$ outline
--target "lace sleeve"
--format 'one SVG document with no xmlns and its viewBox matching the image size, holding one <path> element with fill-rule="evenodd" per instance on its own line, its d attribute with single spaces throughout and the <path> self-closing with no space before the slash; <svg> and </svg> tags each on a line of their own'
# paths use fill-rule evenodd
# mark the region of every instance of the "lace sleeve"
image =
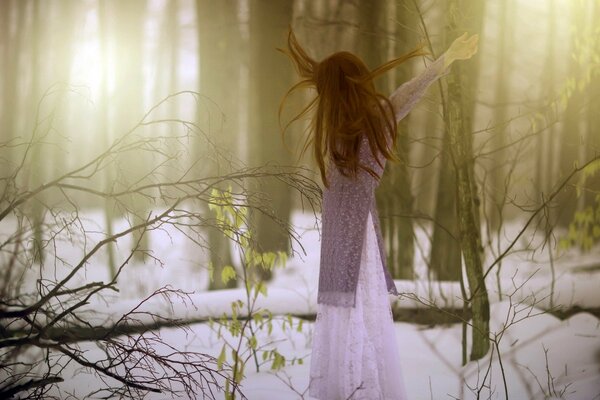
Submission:
<svg viewBox="0 0 600 400">
<path fill-rule="evenodd" d="M 395 90 L 390 96 L 390 100 L 394 109 L 395 118 L 397 122 L 403 119 L 411 110 L 414 106 L 423 96 L 428 87 L 439 78 L 445 75 L 449 69 L 444 67 L 444 54 L 437 59 L 437 60 L 430 64 L 424 72 L 412 79 L 404 83 Z"/>
</svg>

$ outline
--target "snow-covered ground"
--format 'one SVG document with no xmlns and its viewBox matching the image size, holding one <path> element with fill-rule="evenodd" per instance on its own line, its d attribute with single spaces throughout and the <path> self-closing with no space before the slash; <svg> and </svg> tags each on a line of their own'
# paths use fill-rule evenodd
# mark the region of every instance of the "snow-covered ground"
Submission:
<svg viewBox="0 0 600 400">
<path fill-rule="evenodd" d="M 553 398 L 591 400 L 600 398 L 600 321 L 588 313 L 580 313 L 562 322 L 549 314 L 538 314 L 534 316 L 509 328 L 499 344 L 510 399 L 546 399 Z M 469 388 L 479 388 L 489 365 L 489 356 L 461 367 L 461 328 L 457 325 L 427 329 L 408 323 L 396 323 L 396 333 L 409 399 L 473 399 L 477 396 Z M 269 369 L 269 365 L 264 365 L 259 373 L 254 372 L 252 362 L 248 363 L 242 390 L 249 399 L 310 399 L 307 393 L 313 323 L 304 322 L 300 333 L 291 329 L 282 330 L 277 323 L 270 336 L 263 332 L 258 343 L 272 343 L 286 358 L 303 357 L 303 365 L 288 366 L 276 372 Z M 160 335 L 166 342 L 188 350 L 204 352 L 217 356 L 221 348 L 220 340 L 207 324 L 193 324 L 189 332 L 171 328 L 161 330 Z M 87 394 L 98 383 L 85 372 L 77 373 L 72 367 L 62 375 L 74 374 L 75 378 L 60 385 L 64 393 L 79 395 Z M 481 398 L 504 399 L 504 386 L 498 358 L 494 352 L 490 373 L 491 379 L 482 391 Z M 491 310 L 491 330 L 500 331 L 511 308 L 509 302 L 493 303 Z M 162 399 L 161 395 L 152 395 L 148 398 Z"/>
<path fill-rule="evenodd" d="M 491 332 L 504 333 L 499 340 L 501 364 L 495 349 L 484 359 L 461 366 L 461 325 L 426 327 L 403 322 L 396 323 L 396 332 L 404 369 L 404 378 L 410 399 L 478 398 L 469 388 L 483 387 L 481 398 L 505 399 L 504 376 L 510 399 L 600 399 L 600 321 L 591 314 L 579 313 L 563 321 L 543 312 L 551 306 L 600 308 L 600 269 L 586 267 L 600 263 L 600 248 L 583 255 L 572 249 L 552 259 L 556 278 L 553 286 L 548 250 L 536 252 L 538 238 L 525 235 L 503 261 L 500 275 L 494 269 L 486 279 L 491 301 Z M 145 304 L 144 309 L 166 316 L 195 320 L 231 313 L 231 301 L 246 299 L 242 289 L 207 292 L 206 254 L 191 246 L 177 230 L 166 229 L 150 231 L 150 245 L 154 255 L 164 262 L 143 265 L 130 263 L 119 280 L 120 292 L 88 305 L 100 322 L 118 318 L 154 290 L 165 285 L 191 292 L 192 307 L 187 300 L 168 304 L 158 297 Z M 315 313 L 319 254 L 319 233 L 312 215 L 298 213 L 292 218 L 307 254 L 291 258 L 284 269 L 276 269 L 266 297 L 261 295 L 258 305 L 278 314 L 306 315 Z M 265 331 L 259 337 L 259 344 L 271 345 L 288 358 L 303 358 L 303 364 L 289 365 L 275 373 L 265 365 L 257 374 L 248 363 L 242 389 L 249 399 L 308 399 L 307 388 L 313 322 L 304 322 L 301 330 L 284 329 L 277 324 L 269 336 Z M 429 245 L 425 231 L 418 230 L 419 247 L 416 262 L 417 280 L 395 282 L 403 297 L 390 299 L 396 307 L 425 307 L 424 302 L 443 307 L 461 307 L 459 284 L 444 282 L 428 282 L 423 254 L 427 254 Z M 186 333 L 176 328 L 163 328 L 158 333 L 169 345 L 219 356 L 222 343 L 207 323 L 197 323 Z M 67 380 L 59 385 L 63 393 L 86 394 L 100 382 L 93 376 L 70 365 L 62 374 Z M 107 279 L 106 252 L 100 252 L 77 279 L 88 282 Z M 66 243 L 58 249 L 65 260 L 75 262 L 82 253 Z M 505 247 L 520 228 L 519 222 L 512 222 L 508 227 L 500 246 Z M 89 224 L 98 232 L 103 232 L 101 213 L 89 213 Z M 117 254 L 125 254 L 130 244 L 126 237 L 117 242 Z M 39 275 L 32 271 L 32 276 L 23 278 L 25 283 L 34 282 Z M 53 267 L 50 273 L 60 276 L 67 270 Z M 94 352 L 93 345 L 82 343 L 81 348 Z M 519 321 L 505 328 L 507 321 Z M 490 253 L 487 257 L 487 266 L 493 257 Z"/>
</svg>

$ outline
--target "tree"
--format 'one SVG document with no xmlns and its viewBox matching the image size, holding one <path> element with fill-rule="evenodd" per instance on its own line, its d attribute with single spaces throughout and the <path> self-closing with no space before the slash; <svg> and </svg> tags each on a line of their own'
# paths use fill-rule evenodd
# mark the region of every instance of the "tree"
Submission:
<svg viewBox="0 0 600 400">
<path fill-rule="evenodd" d="M 582 111 L 583 101 L 583 85 L 576 85 L 568 100 L 564 116 L 564 123 L 560 134 L 558 163 L 559 167 L 558 176 L 565 177 L 573 170 L 574 164 L 579 161 L 580 146 L 585 134 L 579 123 L 583 117 Z M 567 227 L 573 218 L 577 207 L 577 200 L 575 191 L 572 185 L 567 185 L 561 193 L 554 211 L 555 221 L 559 226 Z M 584 28 L 581 24 L 585 19 L 586 8 L 588 4 L 583 2 L 575 2 L 573 5 L 571 45 L 572 53 L 580 52 L 581 40 Z M 571 79 L 578 83 L 582 78 L 582 66 L 579 60 L 574 57 L 569 57 L 568 72 Z"/>
<path fill-rule="evenodd" d="M 292 72 L 289 66 L 289 61 L 282 55 L 276 53 L 276 47 L 282 47 L 292 20 L 293 0 L 284 0 L 273 2 L 266 0 L 250 1 L 250 33 L 249 110 L 250 164 L 255 166 L 264 165 L 268 163 L 286 164 L 289 155 L 281 140 L 278 112 L 280 102 L 287 89 L 291 86 Z M 273 252 L 290 251 L 290 243 L 287 233 L 292 206 L 292 197 L 285 185 L 277 181 L 270 181 L 266 187 L 265 196 L 271 202 L 274 219 L 262 213 L 253 212 L 252 218 L 259 250 Z M 270 279 L 270 271 L 264 271 L 263 279 Z"/>
<path fill-rule="evenodd" d="M 29 90 L 28 107 L 31 111 L 36 110 L 39 106 L 37 101 L 41 96 L 42 91 L 40 87 L 41 75 L 43 71 L 40 55 L 44 55 L 43 50 L 47 48 L 46 43 L 41 43 L 46 37 L 44 30 L 46 26 L 40 17 L 40 7 L 47 7 L 49 4 L 42 4 L 32 0 L 30 9 L 31 39 L 30 65 L 31 67 L 31 82 Z M 34 235 L 33 241 L 35 250 L 35 261 L 41 265 L 44 261 L 43 232 L 44 219 L 42 203 L 46 200 L 41 197 L 37 201 L 31 204 L 30 216 L 34 222 L 33 227 Z M 34 144 L 31 149 L 33 154 L 32 163 L 26 167 L 25 179 L 32 186 L 38 186 L 44 179 L 44 175 L 46 171 L 41 164 L 42 160 L 47 158 L 48 154 L 42 154 L 41 150 L 41 146 Z M 31 126 L 32 138 L 32 142 L 36 144 L 39 138 L 47 136 L 49 132 L 48 125 Z"/>
<path fill-rule="evenodd" d="M 110 19 L 114 24 L 115 49 L 114 56 L 120 66 L 115 71 L 115 86 L 117 91 L 111 109 L 113 117 L 111 121 L 111 132 L 115 135 L 119 132 L 125 131 L 126 127 L 130 126 L 143 114 L 143 95 L 144 91 L 143 68 L 143 49 L 142 45 L 144 36 L 143 24 L 147 4 L 145 0 L 133 0 L 125 2 L 113 0 L 108 0 L 107 9 Z M 150 162 L 148 156 L 142 153 L 135 157 L 125 157 L 116 161 L 122 164 L 122 168 L 118 168 L 113 184 L 122 188 L 127 188 L 143 177 L 141 173 L 147 169 L 143 165 Z M 127 209 L 131 225 L 138 225 L 146 218 L 146 210 L 132 200 Z M 144 262 L 144 251 L 136 251 L 133 259 L 139 262 Z M 141 239 L 140 248 L 149 249 L 148 236 L 135 239 Z M 124 208 L 119 208 L 121 213 L 125 212 Z"/>
<path fill-rule="evenodd" d="M 109 112 L 109 91 L 108 87 L 109 73 L 109 56 L 108 45 L 110 36 L 109 36 L 107 0 L 98 0 L 98 34 L 100 41 L 101 77 L 99 104 L 99 108 L 97 116 L 97 127 L 99 135 L 103 142 L 101 144 L 106 148 L 110 145 L 112 135 L 110 127 Z M 105 216 L 104 222 L 107 235 L 113 236 L 113 221 L 115 217 L 115 204 L 113 200 L 109 198 L 105 198 L 103 207 Z M 111 277 L 115 277 L 117 270 L 114 243 L 107 243 L 107 266 Z M 114 183 L 115 169 L 111 166 L 106 167 L 103 179 L 102 186 L 107 192 Z"/>
<path fill-rule="evenodd" d="M 199 81 L 199 91 L 210 100 L 215 107 L 206 106 L 198 107 L 198 123 L 209 128 L 214 136 L 214 140 L 225 148 L 231 149 L 232 154 L 238 155 L 235 147 L 241 135 L 239 123 L 240 93 L 239 84 L 240 68 L 239 64 L 231 61 L 231 57 L 240 57 L 243 48 L 239 22 L 237 17 L 238 13 L 237 1 L 231 0 L 216 1 L 212 0 L 196 0 L 196 10 L 198 29 L 200 62 Z M 215 278 L 210 281 L 209 286 L 211 290 L 236 287 L 238 279 L 232 279 L 224 283 L 220 278 L 223 267 L 233 265 L 228 243 L 218 230 L 207 228 L 207 240 L 209 244 L 212 273 Z"/>
<path fill-rule="evenodd" d="M 12 180 L 12 184 L 0 194 L 0 252 L 8 255 L 7 276 L 0 300 L 0 369 L 2 373 L 0 397 L 25 396 L 29 398 L 48 398 L 51 389 L 62 381 L 66 364 L 76 364 L 96 374 L 99 386 L 82 395 L 130 398 L 140 398 L 151 392 L 195 398 L 213 398 L 227 384 L 231 393 L 241 394 L 235 375 L 228 365 L 206 354 L 180 349 L 164 340 L 154 330 L 164 326 L 181 327 L 182 322 L 145 307 L 155 296 L 163 302 L 192 302 L 189 294 L 177 289 L 160 288 L 123 313 L 113 310 L 114 302 L 107 294 L 119 291 L 118 279 L 137 251 L 148 252 L 140 244 L 149 231 L 169 226 L 186 231 L 189 241 L 202 245 L 200 238 L 208 225 L 223 230 L 221 234 L 243 236 L 247 226 L 234 232 L 206 217 L 199 206 L 185 207 L 186 203 L 210 203 L 213 189 L 226 182 L 232 188 L 226 201 L 219 204 L 224 207 L 248 207 L 255 194 L 244 186 L 250 181 L 268 178 L 278 179 L 299 193 L 311 204 L 318 200 L 319 187 L 297 170 L 282 171 L 265 168 L 237 168 L 232 164 L 229 173 L 188 178 L 189 167 L 201 161 L 192 157 L 185 166 L 181 164 L 182 154 L 170 142 L 179 140 L 178 136 L 155 136 L 143 129 L 150 127 L 158 129 L 164 124 L 175 124 L 184 136 L 192 136 L 224 164 L 229 162 L 225 151 L 213 144 L 209 134 L 197 128 L 192 120 L 154 118 L 174 96 L 169 96 L 146 113 L 140 120 L 109 144 L 61 175 L 48 174 L 47 180 L 35 187 L 22 185 L 15 179 L 17 167 L 5 169 L 4 154 L 12 150 L 7 141 L 0 141 L 1 179 Z M 148 209 L 154 207 L 144 220 L 109 235 L 87 230 L 84 221 L 88 217 L 78 195 L 85 195 L 84 202 L 92 198 L 112 198 L 126 213 L 132 200 Z M 33 234 L 33 221 L 26 218 L 29 203 L 41 195 L 60 193 L 63 201 L 45 206 L 52 217 L 46 222 L 50 236 L 46 240 L 54 268 L 32 271 L 34 253 L 27 247 L 18 245 L 18 240 L 29 240 Z M 126 188 L 96 188 L 94 182 L 105 166 L 117 158 L 149 151 L 153 153 L 158 165 L 146 166 L 144 178 Z M 106 280 L 88 281 L 87 269 L 102 262 L 97 260 L 107 244 L 131 236 L 136 238 L 133 247 L 119 255 L 117 273 Z M 82 251 L 73 265 L 64 256 L 71 248 L 61 246 L 64 240 Z M 111 315 L 100 315 L 89 303 L 106 301 L 111 306 Z M 199 93 L 187 92 L 175 96 L 187 96 L 193 103 L 199 100 Z M 252 206 L 264 212 L 268 205 L 254 201 Z M 55 92 L 45 96 L 41 103 L 54 101 Z M 36 123 L 47 118 L 46 113 L 36 114 Z M 25 153 L 20 161 L 27 163 L 33 154 Z M 34 145 L 47 145 L 39 140 Z"/>
<path fill-rule="evenodd" d="M 512 4 L 511 0 L 503 0 L 499 5 L 498 37 L 497 60 L 497 73 L 495 77 L 496 86 L 495 90 L 494 127 L 491 140 L 492 152 L 491 169 L 488 173 L 489 177 L 487 184 L 490 204 L 487 221 L 488 229 L 492 231 L 501 229 L 505 203 L 507 195 L 506 191 L 507 165 L 508 161 L 506 148 L 508 131 L 507 115 L 509 94 L 511 71 L 508 67 L 510 60 L 508 48 L 512 45 L 512 33 L 508 21 L 513 21 Z"/>
<path fill-rule="evenodd" d="M 462 277 L 461 257 L 456 208 L 456 177 L 452 158 L 450 150 L 451 146 L 448 122 L 446 117 L 448 112 L 444 109 L 444 120 L 445 124 L 441 146 L 437 187 L 435 207 L 433 217 L 434 221 L 429 264 L 429 271 L 434 279 L 441 280 L 459 281 Z M 446 14 L 447 16 L 451 6 L 446 2 Z"/>
<path fill-rule="evenodd" d="M 383 237 L 386 244 L 387 264 L 393 278 L 398 279 L 412 279 L 414 275 L 413 267 L 414 251 L 414 234 L 411 216 L 413 209 L 413 198 L 408 167 L 409 153 L 409 116 L 398 125 L 398 138 L 396 152 L 400 159 L 399 163 L 388 163 L 379 188 L 376 195 Z M 415 25 L 414 19 L 408 12 L 408 1 L 395 3 L 395 14 L 397 18 L 395 26 L 395 40 L 389 40 L 385 24 L 385 17 L 389 12 L 389 3 L 387 8 L 379 4 L 377 20 L 374 13 L 371 17 L 368 27 L 362 35 L 365 39 L 369 38 L 371 52 L 377 49 L 378 57 L 371 56 L 366 60 L 374 60 L 369 67 L 374 68 L 386 61 L 387 48 L 386 44 L 392 45 L 395 55 L 401 55 L 411 50 L 417 42 L 409 29 Z M 410 79 L 410 70 L 408 65 L 403 65 L 398 68 L 393 80 L 390 73 L 387 79 L 378 80 L 380 91 L 385 93 L 393 89 L 402 83 Z M 377 8 L 371 6 L 372 12 Z M 360 15 L 371 15 L 366 12 Z"/>
<path fill-rule="evenodd" d="M 474 172 L 473 136 L 471 123 L 474 100 L 472 86 L 477 74 L 473 74 L 473 67 L 459 63 L 453 66 L 452 72 L 448 75 L 447 102 L 445 106 L 445 121 L 448 134 L 457 187 L 456 193 L 459 239 L 469 285 L 469 294 L 465 301 L 469 304 L 472 311 L 472 343 L 470 359 L 475 360 L 484 357 L 490 347 L 489 334 L 489 302 L 483 274 L 481 233 L 479 213 L 479 197 Z M 472 28 L 473 19 L 481 21 L 483 13 L 483 6 L 476 7 L 476 2 L 465 0 L 451 0 L 448 5 L 449 9 L 448 19 L 445 28 L 446 48 L 458 34 Z M 472 58 L 471 62 L 476 65 L 477 60 Z M 468 11 L 471 15 L 465 15 Z"/>
<path fill-rule="evenodd" d="M 550 124 L 546 130 L 537 135 L 536 144 L 536 174 L 535 178 L 537 191 L 537 198 L 541 199 L 545 195 L 549 189 L 552 168 L 551 161 L 553 150 L 552 141 L 555 137 L 556 133 L 556 129 L 555 124 Z M 542 84 L 555 82 L 555 58 L 556 36 L 556 1 L 550 0 L 548 5 L 549 17 L 548 38 L 546 54 L 546 61 L 544 64 L 544 69 L 542 79 Z M 553 89 L 552 85 L 546 85 L 546 98 L 552 98 L 553 94 Z"/>
<path fill-rule="evenodd" d="M 0 3 L 0 27 L 3 40 L 1 42 L 2 48 L 2 52 L 0 56 L 3 60 L 0 67 L 2 71 L 1 77 L 2 87 L 2 107 L 0 111 L 0 137 L 9 140 L 16 137 L 15 127 L 16 129 L 17 103 L 18 93 L 17 89 L 19 68 L 21 58 L 18 54 L 18 50 L 22 44 L 23 32 L 25 25 L 26 9 L 27 3 L 22 1 L 18 2 L 12 1 L 4 1 Z M 15 10 L 16 18 L 12 22 L 10 18 L 12 10 Z M 9 160 L 16 162 L 14 154 L 8 154 Z"/>
<path fill-rule="evenodd" d="M 596 72 L 591 76 L 591 80 L 587 94 L 588 101 L 587 108 L 587 124 L 586 151 L 586 160 L 600 156 L 600 113 L 597 112 L 600 104 L 600 71 L 596 70 Z M 584 207 L 594 207 L 598 202 L 597 198 L 600 194 L 600 173 L 597 173 L 588 178 L 587 189 L 585 192 L 584 203 Z M 596 41 L 591 45 L 594 46 L 591 53 L 595 55 L 596 59 L 600 59 L 600 27 L 597 25 L 590 28 L 593 30 L 592 34 Z M 600 5 L 597 1 L 594 5 L 593 16 L 592 20 L 597 21 L 600 16 Z"/>
</svg>

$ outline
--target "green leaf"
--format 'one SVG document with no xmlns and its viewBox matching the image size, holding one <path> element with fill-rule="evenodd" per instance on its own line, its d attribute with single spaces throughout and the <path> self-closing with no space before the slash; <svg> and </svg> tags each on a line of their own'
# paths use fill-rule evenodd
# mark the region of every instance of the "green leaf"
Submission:
<svg viewBox="0 0 600 400">
<path fill-rule="evenodd" d="M 263 318 L 262 313 L 258 312 L 253 314 L 253 318 L 254 322 L 258 325 L 262 323 L 263 322 Z"/>
<path fill-rule="evenodd" d="M 235 212 L 234 226 L 239 229 L 240 228 L 242 227 L 244 220 L 244 219 L 240 212 Z"/>
<path fill-rule="evenodd" d="M 263 269 L 268 270 L 272 270 L 274 266 L 276 257 L 276 254 L 273 252 L 265 252 L 267 253 L 263 253 L 261 258 L 261 262 Z"/>
<path fill-rule="evenodd" d="M 217 360 L 217 366 L 218 370 L 221 370 L 226 357 L 225 349 L 226 345 L 224 344 L 223 344 L 221 352 L 218 357 Z"/>
<path fill-rule="evenodd" d="M 258 342 L 257 344 L 257 339 L 255 335 L 253 335 L 250 337 L 249 344 L 250 348 L 252 349 L 256 349 Z"/>
<path fill-rule="evenodd" d="M 233 395 L 230 391 L 230 382 L 231 381 L 227 380 L 225 382 L 225 400 L 231 400 L 233 399 Z"/>
<path fill-rule="evenodd" d="M 212 283 L 214 280 L 214 267 L 213 263 L 209 261 L 208 268 L 208 273 L 209 279 Z"/>
<path fill-rule="evenodd" d="M 285 366 L 285 361 L 286 361 L 285 357 L 276 351 L 274 351 L 274 359 L 272 364 L 271 367 L 272 370 L 278 370 Z"/>
<path fill-rule="evenodd" d="M 226 265 L 223 269 L 221 273 L 221 279 L 224 284 L 226 284 L 231 280 L 236 278 L 237 274 L 235 270 L 232 266 Z"/>
<path fill-rule="evenodd" d="M 237 379 L 238 383 L 242 381 L 244 377 L 245 362 L 241 361 L 238 365 L 239 366 L 238 370 Z"/>
<path fill-rule="evenodd" d="M 266 298 L 267 294 L 267 287 L 263 281 L 260 281 L 256 286 L 257 292 L 263 294 Z"/>
<path fill-rule="evenodd" d="M 283 251 L 279 251 L 278 254 L 278 260 L 279 258 L 281 268 L 285 268 L 286 264 L 287 264 L 288 256 L 287 252 Z"/>
</svg>

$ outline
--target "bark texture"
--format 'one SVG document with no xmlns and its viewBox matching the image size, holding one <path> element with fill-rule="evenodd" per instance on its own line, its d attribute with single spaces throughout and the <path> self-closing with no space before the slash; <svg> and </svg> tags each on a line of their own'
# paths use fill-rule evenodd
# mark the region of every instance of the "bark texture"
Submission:
<svg viewBox="0 0 600 400">
<path fill-rule="evenodd" d="M 490 349 L 489 332 L 489 300 L 483 275 L 481 231 L 479 213 L 479 196 L 474 174 L 473 138 L 470 119 L 473 114 L 473 82 L 477 77 L 469 63 L 477 63 L 477 58 L 464 62 L 457 62 L 447 78 L 448 86 L 445 119 L 456 176 L 456 191 L 458 226 L 460 244 L 465 266 L 469 289 L 469 300 L 472 312 L 472 343 L 470 359 L 475 360 L 482 358 Z M 448 3 L 449 11 L 445 35 L 447 48 L 455 37 L 473 22 L 470 18 L 482 17 L 484 9 L 475 7 L 474 1 L 460 0 L 452 0 Z M 462 14 L 469 9 L 474 15 Z"/>
</svg>

